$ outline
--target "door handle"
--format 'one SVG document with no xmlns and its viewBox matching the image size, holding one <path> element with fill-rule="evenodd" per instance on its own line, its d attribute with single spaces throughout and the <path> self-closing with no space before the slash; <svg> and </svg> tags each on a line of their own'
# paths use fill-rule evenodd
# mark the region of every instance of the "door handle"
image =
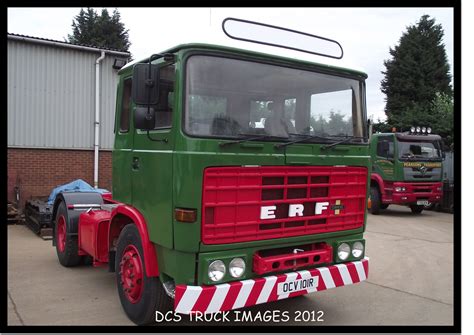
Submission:
<svg viewBox="0 0 474 335">
<path fill-rule="evenodd" d="M 132 169 L 134 170 L 138 170 L 139 168 L 139 158 L 137 157 L 133 157 L 132 164 Z"/>
</svg>

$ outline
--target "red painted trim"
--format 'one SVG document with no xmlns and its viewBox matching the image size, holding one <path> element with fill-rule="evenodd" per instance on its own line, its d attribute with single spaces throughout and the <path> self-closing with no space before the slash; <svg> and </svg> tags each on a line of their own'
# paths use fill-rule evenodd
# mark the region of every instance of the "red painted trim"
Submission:
<svg viewBox="0 0 474 335">
<path fill-rule="evenodd" d="M 120 272 L 121 280 L 120 284 L 125 296 L 133 305 L 139 302 L 143 293 L 143 280 L 144 282 L 143 273 L 143 267 L 141 258 L 137 249 L 134 245 L 130 244 L 125 249 L 121 257 L 120 268 Z"/>
<path fill-rule="evenodd" d="M 367 168 L 351 166 L 272 166 L 234 167 L 209 167 L 204 170 L 201 222 L 202 243 L 207 244 L 225 244 L 250 241 L 263 240 L 355 229 L 363 226 L 366 203 L 367 175 Z M 287 207 L 292 204 L 304 204 L 304 214 L 290 216 Z M 274 213 L 262 219 L 262 211 L 264 207 L 274 208 Z M 316 203 L 322 203 L 324 207 L 320 213 L 315 211 Z M 332 209 L 337 203 L 343 206 L 342 210 Z"/>
<path fill-rule="evenodd" d="M 333 248 L 327 244 L 321 245 L 313 245 L 311 250 L 298 253 L 291 253 L 279 255 L 262 257 L 258 252 L 253 255 L 253 272 L 259 275 L 267 273 L 285 271 L 291 269 L 295 270 L 295 269 L 312 266 L 313 267 L 319 264 L 325 263 L 327 264 L 332 263 Z M 316 256 L 318 260 L 315 260 Z"/>
<path fill-rule="evenodd" d="M 379 174 L 375 173 L 371 173 L 371 181 L 376 181 L 379 187 L 379 190 L 382 196 L 385 195 L 385 187 L 384 182 L 382 178 Z"/>
<path fill-rule="evenodd" d="M 406 190 L 402 192 L 393 192 L 392 199 L 391 203 L 398 204 L 409 204 L 416 203 L 419 199 L 427 200 L 431 203 L 437 203 L 442 201 L 442 190 L 437 189 L 442 187 L 442 182 L 393 182 L 393 190 L 396 187 L 405 187 Z"/>
<path fill-rule="evenodd" d="M 159 275 L 159 271 L 155 247 L 149 238 L 146 221 L 142 214 L 135 208 L 131 206 L 123 204 L 115 208 L 112 212 L 111 222 L 113 222 L 115 216 L 119 214 L 129 217 L 137 227 L 141 238 L 143 248 L 145 268 L 146 268 L 146 273 L 148 277 L 155 277 Z M 108 236 L 110 237 L 110 231 L 112 224 L 109 227 L 109 232 Z M 109 240 L 109 246 L 113 242 Z"/>
<path fill-rule="evenodd" d="M 61 215 L 58 220 L 57 228 L 56 235 L 57 233 L 56 239 L 58 247 L 59 252 L 62 253 L 65 251 L 66 239 L 66 221 L 64 215 Z"/>
</svg>

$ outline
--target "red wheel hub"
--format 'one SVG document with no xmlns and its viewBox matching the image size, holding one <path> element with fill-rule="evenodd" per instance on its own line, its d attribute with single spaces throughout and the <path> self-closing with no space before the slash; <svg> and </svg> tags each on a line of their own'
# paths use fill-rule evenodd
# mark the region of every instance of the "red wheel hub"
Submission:
<svg viewBox="0 0 474 335">
<path fill-rule="evenodd" d="M 66 222 L 65 218 L 62 214 L 58 219 L 57 225 L 56 238 L 58 249 L 61 253 L 64 252 L 66 243 Z"/>
<path fill-rule="evenodd" d="M 120 283 L 127 299 L 133 304 L 137 303 L 140 299 L 142 294 L 143 288 L 143 267 L 140 255 L 138 249 L 133 245 L 128 245 L 123 252 L 120 264 L 120 275 L 121 281 Z"/>
</svg>

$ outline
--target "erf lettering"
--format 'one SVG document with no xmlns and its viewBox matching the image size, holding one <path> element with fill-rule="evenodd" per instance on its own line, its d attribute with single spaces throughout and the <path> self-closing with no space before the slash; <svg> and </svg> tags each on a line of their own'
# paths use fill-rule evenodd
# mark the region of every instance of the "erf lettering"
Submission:
<svg viewBox="0 0 474 335">
<path fill-rule="evenodd" d="M 260 219 L 275 219 L 276 217 L 275 212 L 276 210 L 276 206 L 262 206 L 260 213 Z M 292 217 L 303 216 L 304 208 L 305 208 L 303 204 L 290 204 L 288 211 L 288 217 Z M 321 215 L 323 211 L 328 209 L 329 202 L 315 202 L 314 215 Z"/>
</svg>

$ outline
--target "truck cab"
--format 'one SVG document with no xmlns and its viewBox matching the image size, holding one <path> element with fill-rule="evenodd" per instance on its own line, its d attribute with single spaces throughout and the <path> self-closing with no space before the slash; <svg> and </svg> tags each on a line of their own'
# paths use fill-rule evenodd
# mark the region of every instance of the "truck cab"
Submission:
<svg viewBox="0 0 474 335">
<path fill-rule="evenodd" d="M 82 204 L 74 204 L 73 195 L 61 196 L 55 206 L 57 251 L 62 265 L 71 266 L 80 262 L 76 256 L 92 255 L 95 265 L 108 263 L 109 271 L 115 271 L 119 297 L 126 315 L 138 325 L 153 322 L 154 312 L 170 310 L 179 313 L 211 313 L 240 308 L 360 282 L 368 277 L 368 259 L 365 255 L 365 230 L 367 201 L 370 182 L 370 162 L 366 112 L 365 87 L 366 74 L 359 71 L 234 48 L 203 44 L 180 45 L 120 69 L 115 120 L 115 141 L 113 153 L 113 199 L 96 200 L 82 199 Z"/>
<path fill-rule="evenodd" d="M 370 142 L 370 153 L 372 158 L 371 189 L 371 214 L 379 214 L 381 209 L 385 209 L 391 204 L 408 205 L 414 214 L 420 214 L 426 206 L 442 202 L 442 163 L 443 157 L 441 137 L 427 132 L 424 126 L 425 132 L 420 131 L 416 132 L 417 128 L 413 127 L 414 131 L 406 132 L 380 133 L 372 135 Z"/>
</svg>

